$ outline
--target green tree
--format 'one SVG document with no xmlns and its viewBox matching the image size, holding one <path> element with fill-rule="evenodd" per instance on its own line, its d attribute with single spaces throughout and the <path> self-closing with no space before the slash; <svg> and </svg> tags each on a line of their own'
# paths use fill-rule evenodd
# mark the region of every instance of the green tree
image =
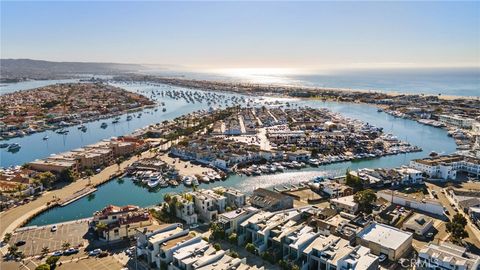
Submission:
<svg viewBox="0 0 480 270">
<path fill-rule="evenodd" d="M 221 250 L 221 245 L 219 243 L 215 243 L 214 245 L 213 243 L 213 246 L 217 252 L 218 251 Z"/>
<path fill-rule="evenodd" d="M 377 197 L 374 191 L 370 189 L 366 189 L 358 192 L 354 195 L 354 201 L 359 204 L 359 209 L 367 213 L 371 213 L 372 209 L 372 203 L 376 201 Z"/>
<path fill-rule="evenodd" d="M 228 238 L 229 242 L 233 244 L 236 244 L 238 239 L 238 237 L 236 233 L 233 233 L 229 235 Z"/>
<path fill-rule="evenodd" d="M 49 264 L 42 264 L 38 265 L 35 269 L 36 270 L 50 270 L 51 268 Z"/>
<path fill-rule="evenodd" d="M 467 220 L 466 219 L 462 214 L 458 213 L 453 216 L 453 217 L 451 221 L 446 224 L 446 231 L 450 233 L 451 233 L 453 240 L 458 243 L 461 243 L 462 239 L 467 238 L 469 235 L 465 228 L 467 224 Z"/>
<path fill-rule="evenodd" d="M 245 249 L 249 252 L 253 254 L 255 254 L 256 250 L 255 245 L 251 243 L 247 243 L 245 247 Z"/>
<path fill-rule="evenodd" d="M 43 172 L 39 174 L 38 174 L 36 178 L 41 182 L 43 186 L 47 188 L 53 186 L 51 185 L 55 182 L 56 178 L 54 174 L 50 172 Z"/>
<path fill-rule="evenodd" d="M 228 255 L 234 258 L 238 258 L 239 256 L 239 254 L 238 253 L 234 251 L 230 251 Z"/>
<path fill-rule="evenodd" d="M 3 239 L 4 244 L 5 243 L 8 243 L 10 240 L 12 236 L 12 234 L 10 233 L 6 233 Z"/>
<path fill-rule="evenodd" d="M 213 239 L 223 239 L 225 235 L 225 233 L 223 229 L 218 223 L 214 222 L 210 224 L 211 237 L 212 235 Z"/>
<path fill-rule="evenodd" d="M 71 182 L 75 181 L 75 177 L 73 171 L 71 169 L 67 169 L 60 172 L 59 176 L 59 180 L 62 181 L 67 182 Z"/>
<path fill-rule="evenodd" d="M 351 174 L 350 169 L 347 169 L 346 174 L 345 180 L 347 185 L 351 187 L 356 190 L 361 190 L 359 189 L 363 188 L 363 184 L 360 178 Z"/>
<path fill-rule="evenodd" d="M 59 256 L 51 256 L 46 259 L 46 264 L 50 265 L 53 268 L 56 264 L 60 258 Z"/>
<path fill-rule="evenodd" d="M 91 185 L 91 178 L 95 173 L 92 171 L 94 170 L 88 169 L 84 171 L 86 172 L 85 173 L 88 178 L 88 185 Z"/>
</svg>

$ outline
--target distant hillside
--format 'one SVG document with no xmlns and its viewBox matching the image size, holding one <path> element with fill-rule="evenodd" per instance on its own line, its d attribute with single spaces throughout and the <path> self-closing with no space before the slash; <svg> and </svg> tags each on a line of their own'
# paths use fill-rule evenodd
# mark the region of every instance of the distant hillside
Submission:
<svg viewBox="0 0 480 270">
<path fill-rule="evenodd" d="M 105 63 L 83 62 L 55 62 L 39 60 L 23 59 L 0 59 L 0 78 L 2 82 L 9 82 L 20 81 L 28 79 L 54 79 L 69 78 L 77 74 L 111 75 L 116 75 L 128 72 L 133 72 L 146 68 L 142 65 L 128 64 Z"/>
</svg>

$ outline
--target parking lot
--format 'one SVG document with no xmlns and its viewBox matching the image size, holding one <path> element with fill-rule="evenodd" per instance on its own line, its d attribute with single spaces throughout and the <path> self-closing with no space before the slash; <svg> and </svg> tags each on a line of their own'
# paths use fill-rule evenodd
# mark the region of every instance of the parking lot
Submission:
<svg viewBox="0 0 480 270">
<path fill-rule="evenodd" d="M 106 256 L 108 257 L 100 258 L 96 257 L 92 257 L 81 259 L 77 261 L 65 263 L 55 269 L 61 270 L 63 269 L 82 270 L 94 269 L 97 270 L 108 270 L 113 269 L 111 270 L 121 269 L 124 267 L 112 256 Z"/>
<path fill-rule="evenodd" d="M 70 244 L 70 247 L 77 247 L 83 245 L 85 241 L 84 236 L 88 230 L 88 221 L 84 220 L 75 222 L 59 224 L 57 226 L 57 231 L 53 232 L 51 230 L 51 225 L 23 231 L 17 231 L 12 237 L 10 241 L 11 244 L 15 244 L 19 241 L 25 241 L 25 245 L 19 246 L 19 250 L 21 251 L 28 257 L 41 254 L 43 248 L 47 246 L 50 252 L 62 249 L 62 244 L 66 242 Z"/>
</svg>

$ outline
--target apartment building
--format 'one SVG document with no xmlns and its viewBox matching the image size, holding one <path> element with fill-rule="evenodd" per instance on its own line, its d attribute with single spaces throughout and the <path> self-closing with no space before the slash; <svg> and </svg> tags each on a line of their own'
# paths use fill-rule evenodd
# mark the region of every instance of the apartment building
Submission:
<svg viewBox="0 0 480 270">
<path fill-rule="evenodd" d="M 238 208 L 243 207 L 246 203 L 246 195 L 236 189 L 228 187 L 217 187 L 212 189 L 213 191 L 221 193 L 226 199 L 226 205 L 232 208 Z"/>
<path fill-rule="evenodd" d="M 188 225 L 190 225 L 198 222 L 198 216 L 195 212 L 195 204 L 193 200 L 190 200 L 180 195 L 174 195 L 174 196 L 179 204 L 175 206 L 175 216 L 180 219 L 184 221 Z"/>
<path fill-rule="evenodd" d="M 298 209 L 291 209 L 273 213 L 271 213 L 262 211 L 252 216 L 240 224 L 238 231 L 238 240 L 240 244 L 247 242 L 253 243 L 256 249 L 259 254 L 266 251 L 266 249 L 272 246 L 272 238 L 276 237 L 282 233 L 281 226 L 291 226 L 302 218 L 303 211 Z"/>
<path fill-rule="evenodd" d="M 139 233 L 137 239 L 137 256 L 141 259 L 145 260 L 149 265 L 155 264 L 156 268 L 160 268 L 162 263 L 170 263 L 173 259 L 173 255 L 175 251 L 185 246 L 203 241 L 199 237 L 195 237 L 189 234 L 189 229 L 183 229 L 181 224 L 177 223 L 171 224 L 161 225 L 161 228 L 147 233 Z"/>
<path fill-rule="evenodd" d="M 480 268 L 480 256 L 472 254 L 466 251 L 466 248 L 462 247 L 446 242 L 445 242 L 440 245 L 430 243 L 422 249 L 420 251 L 418 255 L 417 269 L 421 270 L 434 269 L 457 270 L 476 270 Z"/>
<path fill-rule="evenodd" d="M 376 270 L 379 266 L 378 257 L 372 254 L 369 248 L 361 246 L 354 247 L 350 245 L 348 241 L 333 235 L 327 236 L 319 236 L 303 251 L 302 260 L 304 264 L 302 269 L 315 270 L 330 270 L 345 269 L 368 270 Z"/>
<path fill-rule="evenodd" d="M 455 180 L 456 178 L 457 172 L 470 173 L 468 174 L 480 175 L 480 159 L 478 158 L 469 157 L 458 155 L 448 155 L 444 156 L 440 156 L 431 158 L 412 160 L 410 163 L 410 167 L 421 171 L 430 177 L 430 178 L 444 180 Z"/>
<path fill-rule="evenodd" d="M 195 209 L 198 214 L 199 218 L 205 222 L 211 222 L 217 219 L 218 214 L 225 212 L 226 204 L 226 197 L 217 193 L 212 190 L 201 190 L 188 193 L 192 195 L 195 207 Z"/>
<path fill-rule="evenodd" d="M 475 120 L 474 119 L 461 116 L 457 115 L 439 115 L 438 118 L 439 121 L 446 124 L 451 126 L 455 126 L 461 128 L 470 129 L 475 122 Z"/>
<path fill-rule="evenodd" d="M 167 270 L 263 270 L 263 267 L 259 268 L 252 266 L 246 265 L 246 258 L 234 258 L 228 255 L 228 251 L 222 250 L 217 251 L 210 245 L 206 242 L 202 240 L 201 242 L 186 246 L 175 251 L 173 257 L 173 261 L 168 266 Z"/>
<path fill-rule="evenodd" d="M 402 166 L 404 167 L 394 169 L 400 176 L 401 178 L 400 183 L 403 185 L 411 185 L 422 184 L 423 182 L 423 176 L 422 171 L 405 166 Z"/>
<path fill-rule="evenodd" d="M 221 226 L 224 232 L 228 235 L 232 233 L 236 233 L 238 230 L 240 224 L 244 221 L 260 211 L 259 209 L 252 207 L 246 207 L 219 214 L 218 217 L 217 223 Z"/>
<path fill-rule="evenodd" d="M 66 170 L 70 170 L 72 171 L 74 175 L 78 175 L 79 169 L 79 161 L 74 159 L 61 159 L 47 158 L 49 159 L 41 160 L 36 160 L 28 163 L 30 169 L 38 171 L 43 172 L 49 171 L 57 174 L 62 172 Z"/>
</svg>

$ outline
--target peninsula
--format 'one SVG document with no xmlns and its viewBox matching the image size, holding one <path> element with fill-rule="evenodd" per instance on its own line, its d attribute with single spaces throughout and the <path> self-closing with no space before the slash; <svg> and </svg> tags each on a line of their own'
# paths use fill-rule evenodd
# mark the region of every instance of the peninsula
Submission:
<svg viewBox="0 0 480 270">
<path fill-rule="evenodd" d="M 154 105 L 154 102 L 142 95 L 130 92 L 120 88 L 101 83 L 71 83 L 67 84 L 57 84 L 25 91 L 20 91 L 0 96 L 0 126 L 1 138 L 8 138 L 21 136 L 50 129 L 61 129 L 64 127 L 77 124 L 88 121 L 97 120 L 106 116 L 118 115 L 133 110 L 141 109 L 147 106 Z"/>
</svg>

